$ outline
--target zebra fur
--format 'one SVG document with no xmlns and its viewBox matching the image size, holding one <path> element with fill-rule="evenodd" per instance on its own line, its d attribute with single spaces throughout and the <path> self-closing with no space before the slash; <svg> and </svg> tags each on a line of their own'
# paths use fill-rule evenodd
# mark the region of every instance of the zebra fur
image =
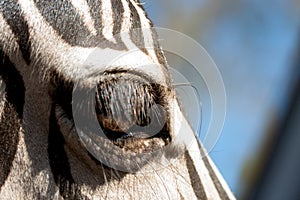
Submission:
<svg viewBox="0 0 300 200">
<path fill-rule="evenodd" d="M 146 165 L 150 171 L 145 171 L 143 167 L 134 173 L 127 173 L 107 167 L 94 158 L 83 146 L 75 136 L 72 125 L 65 115 L 69 113 L 65 108 L 71 105 L 71 93 L 75 81 L 89 76 L 89 67 L 84 64 L 90 53 L 95 50 L 101 54 L 109 52 L 127 52 L 130 46 L 136 46 L 139 50 L 130 57 L 121 58 L 117 66 L 99 66 L 110 72 L 115 70 L 124 72 L 137 71 L 147 74 L 156 82 L 162 82 L 170 88 L 172 88 L 167 64 L 156 38 L 155 32 L 140 31 L 134 32 L 136 28 L 151 28 L 152 24 L 146 15 L 140 3 L 135 0 L 48 0 L 1 0 L 0 5 L 0 165 L 0 199 L 205 199 L 235 199 L 226 183 L 208 156 L 201 158 L 207 154 L 198 141 L 188 123 L 183 116 L 172 89 L 165 97 L 169 106 L 170 113 L 176 121 L 170 120 L 169 137 L 173 137 L 171 132 L 180 131 L 186 136 L 191 136 L 194 141 L 190 147 L 186 147 L 185 139 L 170 140 L 171 146 L 168 153 L 170 163 L 165 167 L 158 167 L 151 161 Z M 156 64 L 150 68 L 138 69 L 141 64 L 147 65 Z M 128 32 L 127 39 L 117 34 Z M 177 152 L 182 150 L 183 154 L 176 156 Z M 65 105 L 57 106 L 62 100 Z M 182 127 L 178 127 L 178 122 L 182 122 Z M 66 112 L 60 116 L 61 109 Z"/>
</svg>

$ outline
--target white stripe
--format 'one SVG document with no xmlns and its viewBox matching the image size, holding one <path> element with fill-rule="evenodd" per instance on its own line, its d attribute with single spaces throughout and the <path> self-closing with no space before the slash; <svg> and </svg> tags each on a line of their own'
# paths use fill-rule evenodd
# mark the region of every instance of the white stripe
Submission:
<svg viewBox="0 0 300 200">
<path fill-rule="evenodd" d="M 5 101 L 5 86 L 6 86 L 4 82 L 3 82 L 1 78 L 0 79 L 0 124 L 1 122 L 1 117 L 3 112 Z"/>
<path fill-rule="evenodd" d="M 70 0 L 71 4 L 73 5 L 80 16 L 84 23 L 84 24 L 93 35 L 97 35 L 97 32 L 95 28 L 94 21 L 91 16 L 90 14 L 90 10 L 88 5 L 86 1 L 80 0 Z"/>
<path fill-rule="evenodd" d="M 113 29 L 114 23 L 113 18 L 113 14 L 111 2 L 110 0 L 102 0 L 102 19 L 103 35 L 107 40 L 115 42 L 115 40 L 113 36 Z"/>
<path fill-rule="evenodd" d="M 131 16 L 130 9 L 127 1 L 125 0 L 121 0 L 123 7 L 124 11 L 123 18 L 123 22 L 121 28 L 121 33 L 128 32 L 130 30 L 131 24 L 131 19 L 130 21 Z"/>
<path fill-rule="evenodd" d="M 124 11 L 123 22 L 121 28 L 121 36 L 122 40 L 128 49 L 132 50 L 134 49 L 138 49 L 138 48 L 132 41 L 130 37 L 130 36 L 129 32 L 132 24 L 131 21 L 131 15 L 129 5 L 127 1 L 125 0 L 121 0 L 123 7 Z"/>
</svg>

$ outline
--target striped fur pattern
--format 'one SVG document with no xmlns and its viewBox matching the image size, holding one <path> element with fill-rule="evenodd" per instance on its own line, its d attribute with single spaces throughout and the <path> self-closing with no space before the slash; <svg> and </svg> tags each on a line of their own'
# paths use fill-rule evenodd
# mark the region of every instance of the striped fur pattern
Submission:
<svg viewBox="0 0 300 200">
<path fill-rule="evenodd" d="M 205 199 L 235 199 L 209 157 L 201 157 L 206 154 L 182 115 L 172 88 L 165 59 L 157 41 L 155 32 L 149 32 L 141 30 L 133 32 L 134 28 L 148 28 L 152 26 L 141 5 L 137 0 L 2 0 L 0 4 L 0 195 L 1 199 Z M 151 160 L 134 173 L 127 173 L 108 167 L 93 157 L 79 141 L 73 124 L 71 106 L 74 83 L 91 75 L 90 66 L 85 63 L 92 50 L 102 54 L 109 52 L 125 52 L 133 46 L 137 47 L 137 51 L 111 66 L 101 66 L 98 60 L 99 68 L 104 68 L 104 74 L 94 75 L 100 76 L 99 99 L 99 121 L 111 130 L 108 135 L 118 132 L 110 121 L 104 121 L 109 114 L 114 112 L 105 107 L 123 105 L 107 99 L 108 93 L 104 88 L 112 88 L 116 94 L 123 92 L 128 95 L 130 91 L 141 91 L 131 98 L 137 103 L 129 105 L 136 111 L 128 114 L 134 118 L 126 118 L 126 125 L 136 122 L 144 123 L 140 116 L 147 115 L 147 109 L 140 105 L 146 101 L 145 105 L 158 100 L 154 96 L 159 96 L 168 112 L 168 126 L 163 129 L 163 133 L 151 139 L 131 141 L 134 148 L 130 148 L 128 143 L 114 143 L 128 148 L 124 154 L 136 151 L 148 142 L 152 147 L 169 145 L 168 155 L 159 155 L 156 160 L 163 156 L 167 157 L 170 163 L 163 167 L 156 167 Z M 183 139 L 174 139 L 174 132 L 179 130 L 178 124 L 182 122 L 184 135 L 192 135 L 194 142 L 188 148 Z M 152 82 L 162 83 L 171 89 L 157 89 L 153 85 L 139 86 L 149 76 Z M 117 88 L 117 84 L 128 85 L 131 90 L 126 90 L 127 86 Z M 135 74 L 142 74 L 143 81 L 139 82 L 139 78 Z M 141 69 L 140 65 L 152 65 Z M 126 36 L 117 34 L 127 32 Z M 182 154 L 177 155 L 180 150 L 184 150 Z M 154 47 L 153 50 L 145 47 Z M 145 98 L 140 100 L 137 96 Z"/>
</svg>

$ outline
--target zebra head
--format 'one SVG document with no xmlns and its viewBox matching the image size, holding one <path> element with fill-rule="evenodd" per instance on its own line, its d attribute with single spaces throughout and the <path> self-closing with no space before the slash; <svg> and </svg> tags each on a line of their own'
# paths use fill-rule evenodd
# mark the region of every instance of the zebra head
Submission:
<svg viewBox="0 0 300 200">
<path fill-rule="evenodd" d="M 0 153 L 0 193 L 4 198 L 27 199 L 55 198 L 60 199 L 112 199 L 117 198 L 128 199 L 135 198 L 150 199 L 154 198 L 163 199 L 229 199 L 234 198 L 209 158 L 200 159 L 205 152 L 197 141 L 188 123 L 183 116 L 178 105 L 165 57 L 159 45 L 157 36 L 140 3 L 135 0 L 47 0 L 5 0 L 0 2 Z M 185 142 L 185 138 L 190 138 L 195 141 L 189 149 Z M 176 137 L 177 132 L 181 133 L 184 126 L 184 133 L 182 137 Z"/>
</svg>

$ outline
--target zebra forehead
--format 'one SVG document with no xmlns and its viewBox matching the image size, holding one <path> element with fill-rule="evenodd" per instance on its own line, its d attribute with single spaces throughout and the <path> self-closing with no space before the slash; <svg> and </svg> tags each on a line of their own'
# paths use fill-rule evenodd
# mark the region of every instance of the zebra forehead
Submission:
<svg viewBox="0 0 300 200">
<path fill-rule="evenodd" d="M 6 24 L 8 20 L 3 20 L 4 25 L 1 29 L 9 29 L 13 32 L 11 41 L 5 39 L 3 43 L 14 53 L 18 51 L 18 55 L 24 54 L 24 51 L 28 54 L 27 65 L 31 60 L 35 61 L 30 65 L 41 67 L 45 70 L 54 69 L 71 79 L 84 77 L 95 72 L 116 67 L 125 69 L 142 71 L 152 75 L 154 79 L 164 83 L 164 66 L 159 66 L 161 65 L 156 52 L 161 50 L 153 41 L 153 33 L 151 29 L 151 23 L 146 16 L 142 8 L 133 1 L 118 0 L 108 1 L 52 1 L 20 0 L 19 2 L 13 1 L 3 3 L 16 8 L 21 14 L 29 33 L 28 50 L 23 50 L 18 37 L 14 37 L 14 27 L 10 24 Z M 105 17 L 111 18 L 114 22 L 110 23 Z M 55 52 L 51 47 L 56 46 Z M 114 6 L 108 5 L 114 2 Z M 5 17 L 10 18 L 12 14 Z M 106 23 L 102 23 L 105 19 Z M 19 28 L 17 23 L 16 28 Z"/>
</svg>

